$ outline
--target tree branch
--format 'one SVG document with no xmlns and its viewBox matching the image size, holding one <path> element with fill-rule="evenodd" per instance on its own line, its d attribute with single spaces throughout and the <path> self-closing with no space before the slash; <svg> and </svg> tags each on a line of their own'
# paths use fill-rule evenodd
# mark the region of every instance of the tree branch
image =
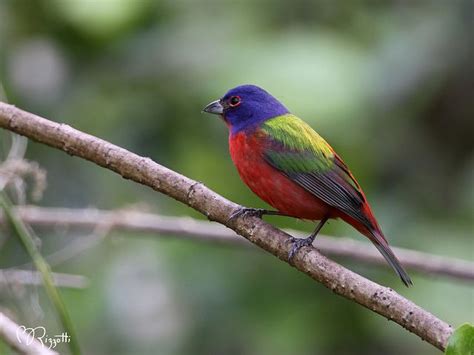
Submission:
<svg viewBox="0 0 474 355">
<path fill-rule="evenodd" d="M 222 243 L 241 246 L 251 246 L 248 242 L 241 238 L 236 238 L 235 233 L 222 225 L 210 223 L 188 217 L 170 217 L 128 209 L 123 209 L 108 211 L 91 208 L 81 209 L 55 208 L 32 206 L 17 206 L 16 211 L 24 221 L 33 226 L 50 228 L 58 226 L 66 226 L 72 228 L 88 228 L 92 229 L 102 225 L 107 226 L 109 230 L 120 230 L 134 232 L 169 235 L 187 238 L 193 240 Z M 429 275 L 446 277 L 466 281 L 474 281 L 474 263 L 468 261 L 455 258 L 444 257 L 402 248 L 392 247 L 395 253 L 402 264 L 409 269 Z M 386 267 L 386 262 L 380 254 L 369 243 L 341 237 L 337 238 L 319 235 L 315 245 L 323 254 L 351 259 L 379 266 Z M 301 231 L 285 230 L 288 234 L 299 237 L 306 236 Z M 0 213 L 0 223 L 4 222 Z"/>
<path fill-rule="evenodd" d="M 21 327 L 10 319 L 7 316 L 0 312 L 0 338 L 4 340 L 10 347 L 17 351 L 21 354 L 30 355 L 57 355 L 58 353 L 49 349 L 48 349 L 47 345 L 43 346 L 37 339 L 33 337 L 28 335 Z"/>
<path fill-rule="evenodd" d="M 288 234 L 257 218 L 243 216 L 229 221 L 230 215 L 240 207 L 209 189 L 201 183 L 190 179 L 152 161 L 95 137 L 74 129 L 68 125 L 56 123 L 16 108 L 11 105 L 0 103 L 0 126 L 19 134 L 95 163 L 119 174 L 123 177 L 148 186 L 177 200 L 184 203 L 205 215 L 209 219 L 224 224 L 260 247 L 286 262 L 291 245 Z M 447 341 L 453 330 L 449 325 L 389 288 L 384 287 L 366 279 L 323 256 L 314 247 L 303 247 L 294 257 L 294 266 L 336 293 L 360 304 L 399 324 L 441 350 L 445 349 Z"/>
</svg>

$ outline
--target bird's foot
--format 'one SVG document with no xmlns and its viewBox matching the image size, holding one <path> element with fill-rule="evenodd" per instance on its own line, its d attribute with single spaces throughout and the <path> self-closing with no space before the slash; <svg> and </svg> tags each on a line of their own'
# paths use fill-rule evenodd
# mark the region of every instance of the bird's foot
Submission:
<svg viewBox="0 0 474 355">
<path fill-rule="evenodd" d="M 242 207 L 244 208 L 240 208 L 234 212 L 233 212 L 228 220 L 229 222 L 239 217 L 244 216 L 251 216 L 255 217 L 262 218 L 263 215 L 267 213 L 267 210 L 263 209 L 253 208 L 248 208 Z"/>
<path fill-rule="evenodd" d="M 314 240 L 314 238 L 312 235 L 306 238 L 299 238 L 291 237 L 290 242 L 291 240 L 292 246 L 288 256 L 288 261 L 292 264 L 292 260 L 295 255 L 299 250 L 300 249 L 305 246 L 311 246 Z"/>
</svg>

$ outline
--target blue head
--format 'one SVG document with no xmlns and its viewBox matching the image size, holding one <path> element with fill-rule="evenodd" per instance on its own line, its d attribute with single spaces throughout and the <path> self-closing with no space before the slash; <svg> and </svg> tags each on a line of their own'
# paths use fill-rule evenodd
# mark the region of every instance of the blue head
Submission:
<svg viewBox="0 0 474 355">
<path fill-rule="evenodd" d="M 255 85 L 241 85 L 230 90 L 220 99 L 210 103 L 202 110 L 205 112 L 221 115 L 230 128 L 232 134 L 245 130 L 251 130 L 266 120 L 285 114 L 289 113 L 288 109 L 269 93 Z"/>
</svg>

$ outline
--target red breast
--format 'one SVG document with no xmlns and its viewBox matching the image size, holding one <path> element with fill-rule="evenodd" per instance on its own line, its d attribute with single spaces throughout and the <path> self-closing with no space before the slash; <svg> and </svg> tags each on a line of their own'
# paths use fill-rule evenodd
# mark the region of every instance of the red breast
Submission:
<svg viewBox="0 0 474 355">
<path fill-rule="evenodd" d="M 318 220 L 324 217 L 332 210 L 329 206 L 301 187 L 287 178 L 284 174 L 274 168 L 265 161 L 263 155 L 265 144 L 264 134 L 257 130 L 249 134 L 242 131 L 236 134 L 229 136 L 229 145 L 231 157 L 236 167 L 241 178 L 250 189 L 263 200 L 281 212 L 298 218 L 312 220 Z"/>
</svg>

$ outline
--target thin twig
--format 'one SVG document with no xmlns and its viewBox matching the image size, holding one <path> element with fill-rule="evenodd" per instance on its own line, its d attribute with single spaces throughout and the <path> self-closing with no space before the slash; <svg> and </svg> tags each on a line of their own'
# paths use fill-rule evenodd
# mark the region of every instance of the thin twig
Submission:
<svg viewBox="0 0 474 355">
<path fill-rule="evenodd" d="M 50 265 L 59 265 L 73 258 L 98 245 L 106 238 L 110 231 L 110 226 L 106 223 L 101 222 L 94 227 L 92 232 L 85 235 L 80 236 L 71 243 L 63 248 L 56 251 L 46 256 L 45 257 Z"/>
<path fill-rule="evenodd" d="M 44 259 L 36 246 L 33 238 L 24 222 L 19 218 L 14 210 L 13 211 L 12 205 L 5 193 L 0 191 L 0 207 L 4 210 L 5 215 L 15 232 L 24 248 L 32 260 L 35 266 L 40 273 L 42 278 L 46 293 L 57 311 L 59 318 L 63 327 L 70 335 L 71 339 L 68 345 L 71 351 L 71 353 L 75 355 L 80 354 L 80 349 L 77 337 L 67 309 L 58 290 L 54 285 L 54 283 L 49 266 Z"/>
<path fill-rule="evenodd" d="M 46 346 L 42 344 L 35 338 L 27 334 L 22 327 L 14 322 L 0 311 L 0 337 L 12 348 L 21 354 L 28 355 L 57 355 L 58 353 L 50 349 Z"/>
<path fill-rule="evenodd" d="M 94 229 L 94 235 L 98 234 L 96 229 L 118 230 L 151 234 L 163 236 L 174 236 L 194 240 L 243 246 L 253 246 L 247 241 L 236 236 L 235 232 L 221 225 L 187 217 L 171 217 L 129 209 L 111 210 L 100 210 L 92 208 L 78 209 L 38 207 L 38 206 L 18 206 L 16 210 L 22 219 L 32 226 L 49 228 L 62 227 L 81 229 Z M 440 256 L 402 248 L 392 247 L 395 253 L 403 265 L 414 271 L 429 275 L 437 276 L 466 281 L 474 282 L 474 263 L 461 259 Z M 348 238 L 337 238 L 319 235 L 314 245 L 324 254 L 340 257 L 380 266 L 387 267 L 386 263 L 382 256 L 368 243 Z M 284 230 L 295 237 L 304 236 L 304 232 L 292 230 Z M 88 244 L 80 249 L 80 252 L 90 245 L 81 240 L 81 244 Z M 0 223 L 4 222 L 0 214 Z M 98 243 L 102 238 L 97 238 Z M 97 244 L 92 242 L 92 246 Z"/>
<path fill-rule="evenodd" d="M 42 285 L 41 275 L 36 271 L 17 269 L 0 269 L 0 283 L 31 285 L 38 286 Z M 89 279 L 81 275 L 68 274 L 64 273 L 54 273 L 53 271 L 52 275 L 55 286 L 65 288 L 69 288 L 82 289 L 88 287 Z"/>
<path fill-rule="evenodd" d="M 64 151 L 71 155 L 78 156 L 118 173 L 123 177 L 148 186 L 177 200 L 188 205 L 213 220 L 225 225 L 252 242 L 286 262 L 291 245 L 289 235 L 256 217 L 243 216 L 229 221 L 231 214 L 241 207 L 217 194 L 199 182 L 194 181 L 152 161 L 93 136 L 84 133 L 64 124 L 56 123 L 19 109 L 11 105 L 0 103 L 0 126 L 39 142 Z M 294 266 L 336 293 L 362 305 L 367 308 L 399 324 L 441 350 L 445 349 L 448 339 L 453 332 L 452 327 L 391 289 L 379 285 L 347 269 L 325 257 L 312 247 L 302 247 L 293 259 Z"/>
</svg>

